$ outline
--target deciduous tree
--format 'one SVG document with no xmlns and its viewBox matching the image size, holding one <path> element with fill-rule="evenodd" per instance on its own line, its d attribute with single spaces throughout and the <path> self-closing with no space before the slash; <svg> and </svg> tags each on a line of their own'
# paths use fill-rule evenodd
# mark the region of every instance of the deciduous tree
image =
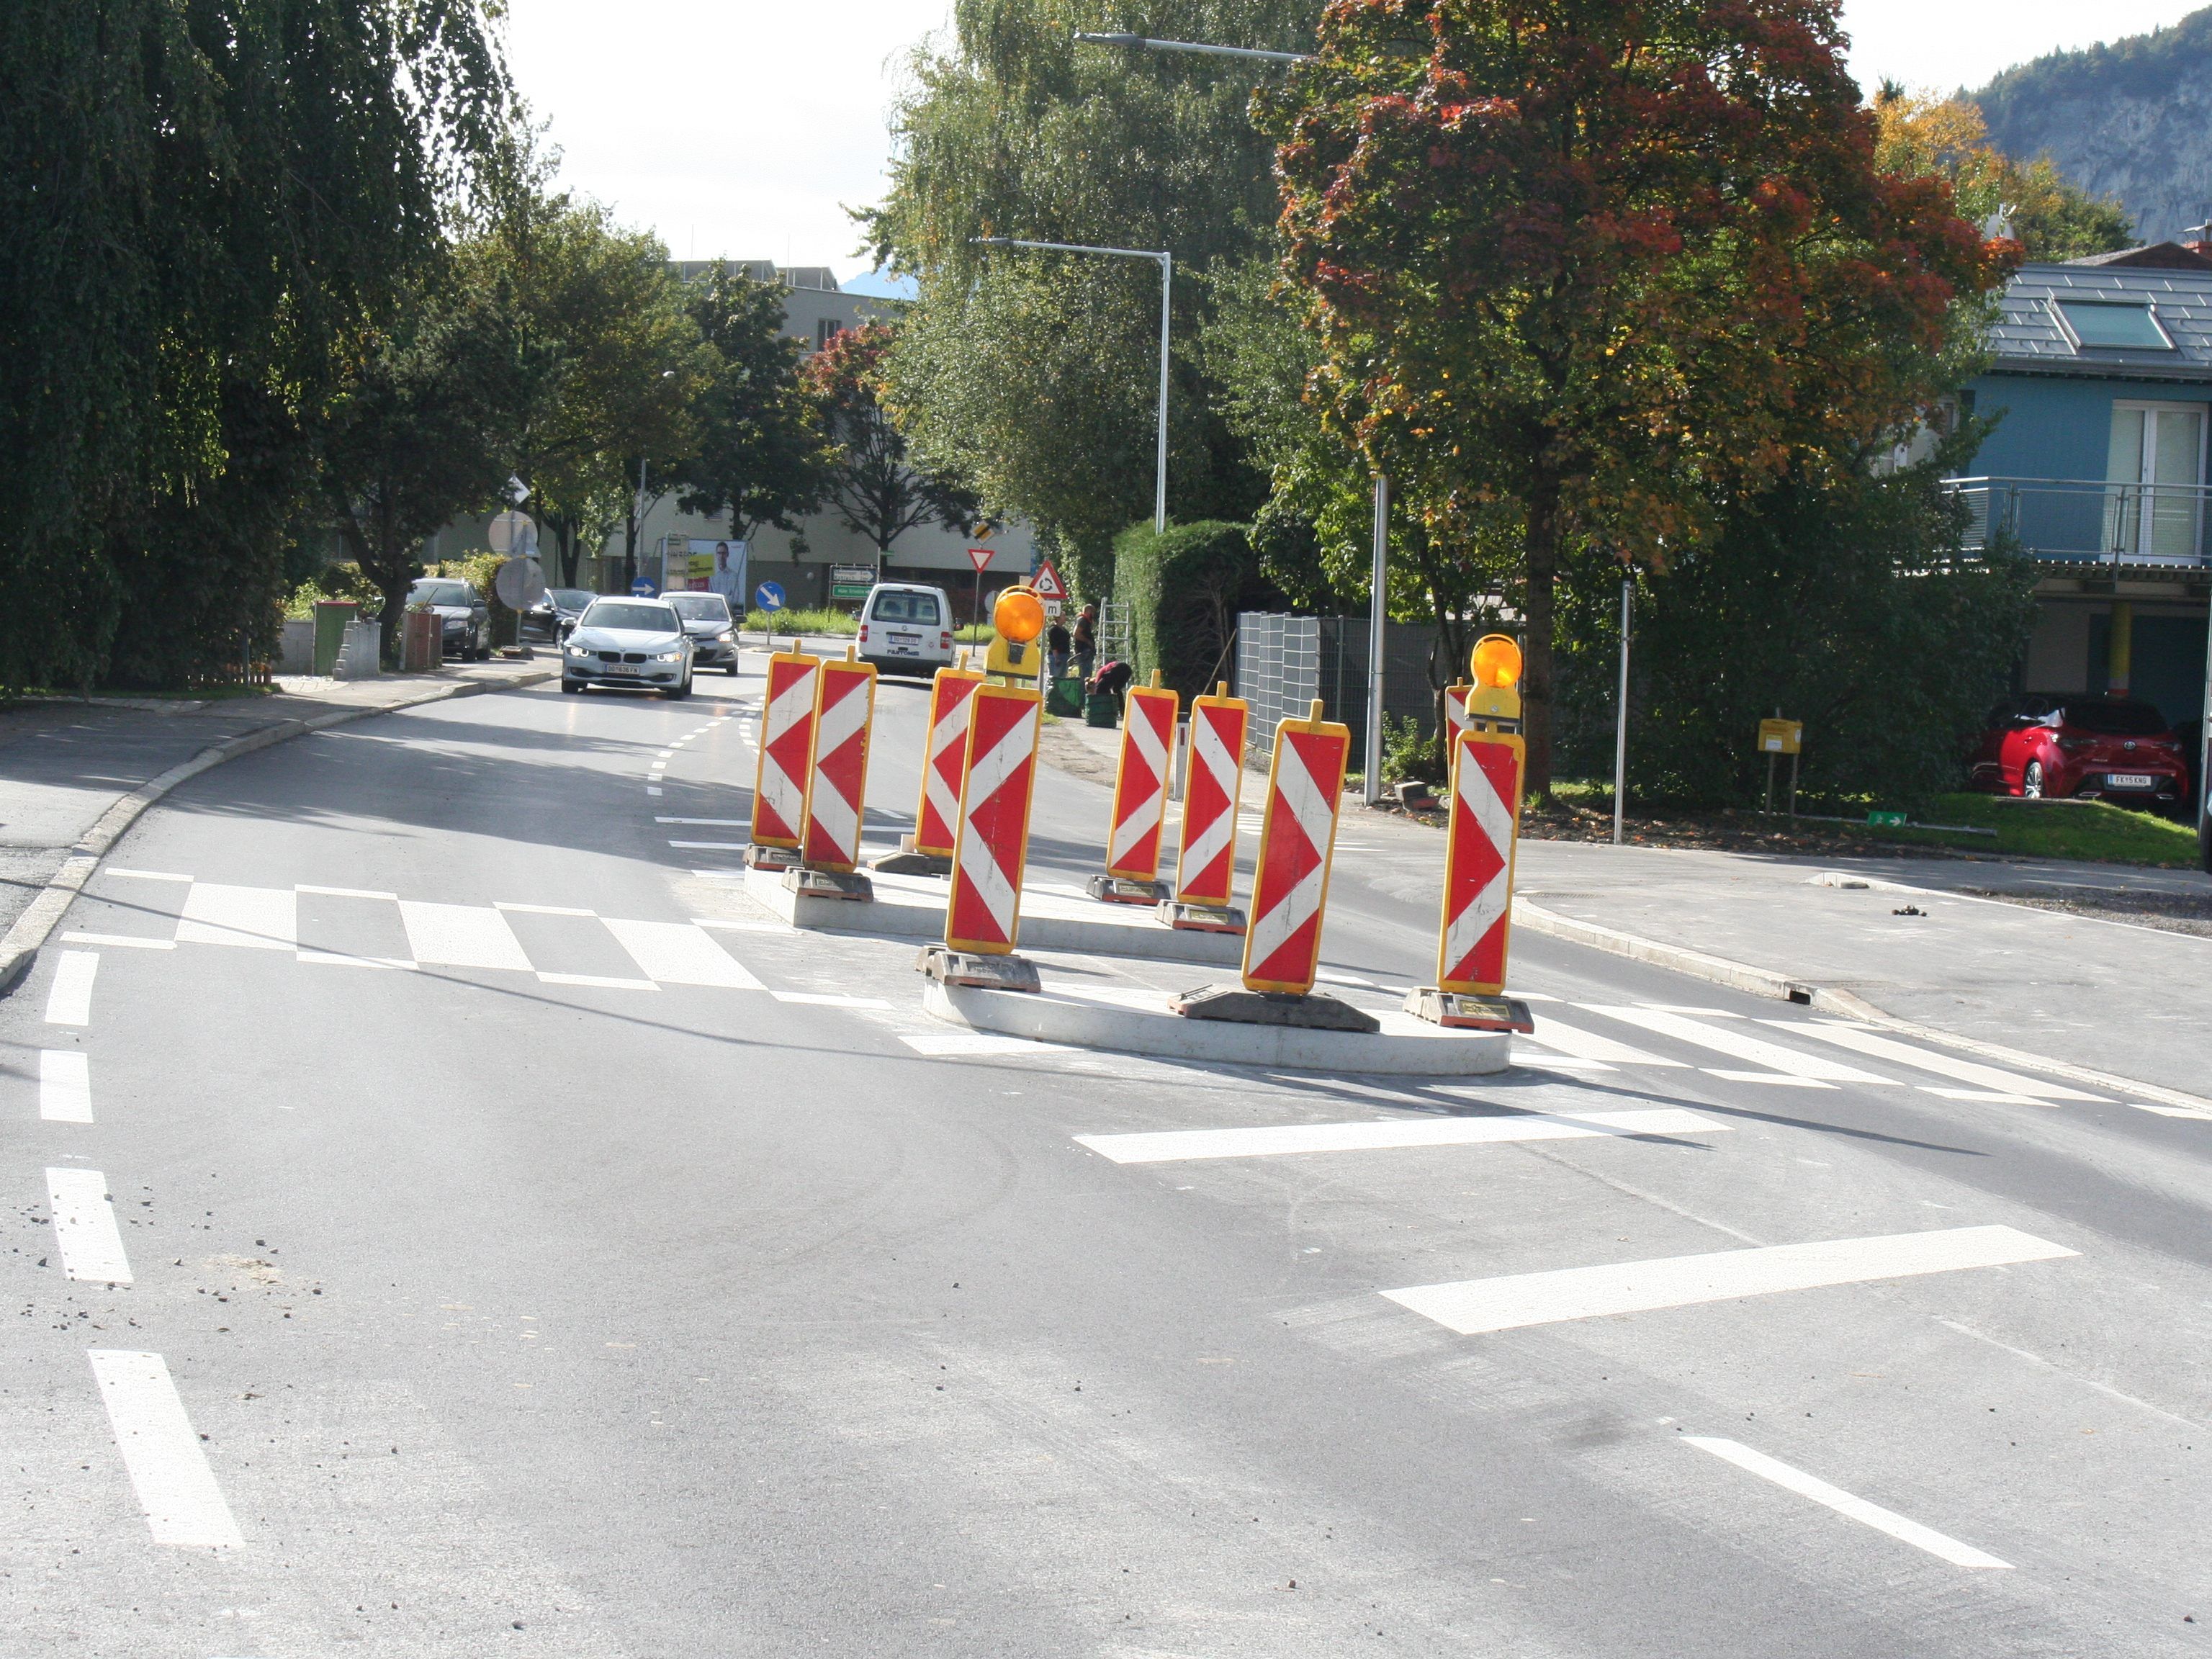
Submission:
<svg viewBox="0 0 2212 1659">
<path fill-rule="evenodd" d="M 889 324 L 872 322 L 841 332 L 807 362 L 805 379 L 834 447 L 824 484 L 824 498 L 848 526 L 885 556 L 901 534 L 933 521 L 957 532 L 981 526 L 984 518 L 980 500 L 963 480 L 909 461 L 907 442 L 885 405 L 883 364 L 895 334 Z"/>
<path fill-rule="evenodd" d="M 803 343 L 785 330 L 782 287 L 719 262 L 685 294 L 685 309 L 714 356 L 714 369 L 698 395 L 694 453 L 676 469 L 680 506 L 687 512 L 727 519 L 732 539 L 747 540 L 764 524 L 787 531 L 821 498 L 832 457 L 819 406 L 802 382 Z"/>
</svg>

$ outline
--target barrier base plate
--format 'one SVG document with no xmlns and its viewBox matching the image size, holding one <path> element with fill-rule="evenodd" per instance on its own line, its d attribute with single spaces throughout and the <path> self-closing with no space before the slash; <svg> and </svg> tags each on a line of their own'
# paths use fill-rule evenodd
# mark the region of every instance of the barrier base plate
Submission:
<svg viewBox="0 0 2212 1659">
<path fill-rule="evenodd" d="M 794 869 L 800 867 L 801 859 L 797 849 L 760 845 L 757 843 L 748 847 L 743 858 L 745 868 L 775 872 Z"/>
<path fill-rule="evenodd" d="M 1157 908 L 1158 919 L 1173 929 L 1241 935 L 1246 932 L 1246 917 L 1241 908 L 1170 901 L 1161 902 Z"/>
<path fill-rule="evenodd" d="M 1170 1012 L 1185 1018 L 1309 1030 L 1374 1033 L 1382 1029 L 1377 1018 L 1335 998 L 1322 994 L 1295 994 L 1251 991 L 1232 987 L 1211 987 L 1184 993 L 1169 1002 Z"/>
<path fill-rule="evenodd" d="M 1407 993 L 1403 1006 L 1404 1012 L 1447 1029 L 1533 1034 L 1533 1019 L 1526 1003 L 1503 996 L 1486 996 L 1443 992 L 1435 988 L 1419 988 Z"/>
<path fill-rule="evenodd" d="M 914 837 L 902 836 L 902 851 L 879 855 L 868 862 L 870 869 L 879 873 L 948 877 L 951 870 L 951 859 L 915 850 L 910 844 Z"/>
<path fill-rule="evenodd" d="M 1148 882 L 1104 875 L 1095 875 L 1089 878 L 1085 888 L 1090 896 L 1108 902 L 1156 907 L 1168 901 L 1171 896 L 1168 883 L 1157 880 Z"/>
<path fill-rule="evenodd" d="M 824 898 L 862 902 L 872 902 L 873 888 L 867 877 L 856 872 L 836 872 L 802 866 L 786 870 L 781 879 L 786 889 L 803 898 Z"/>
<path fill-rule="evenodd" d="M 941 984 L 1004 991 L 1041 994 L 1041 982 L 1036 965 L 1018 954 L 988 955 L 954 951 L 941 944 L 926 946 L 917 959 L 916 967 L 931 981 Z"/>
</svg>

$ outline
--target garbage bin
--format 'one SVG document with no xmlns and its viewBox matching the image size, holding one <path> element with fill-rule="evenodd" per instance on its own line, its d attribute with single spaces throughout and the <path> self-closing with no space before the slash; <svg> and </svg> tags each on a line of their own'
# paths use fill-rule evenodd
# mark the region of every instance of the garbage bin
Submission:
<svg viewBox="0 0 2212 1659">
<path fill-rule="evenodd" d="M 315 632 L 312 672 L 318 677 L 332 678 L 343 649 L 348 625 L 358 617 L 359 607 L 356 602 L 346 600 L 319 600 L 314 604 Z"/>
<path fill-rule="evenodd" d="M 1084 694 L 1082 680 L 1073 677 L 1063 677 L 1048 683 L 1046 699 L 1047 710 L 1058 716 L 1074 718 L 1083 714 Z"/>
<path fill-rule="evenodd" d="M 410 611 L 404 614 L 402 641 L 402 671 L 407 672 L 435 672 L 442 665 L 442 619 L 434 610 Z"/>
<path fill-rule="evenodd" d="M 1083 717 L 1086 726 L 1110 729 L 1118 726 L 1121 721 L 1121 699 L 1116 694 L 1092 692 L 1085 695 L 1083 705 Z"/>
</svg>

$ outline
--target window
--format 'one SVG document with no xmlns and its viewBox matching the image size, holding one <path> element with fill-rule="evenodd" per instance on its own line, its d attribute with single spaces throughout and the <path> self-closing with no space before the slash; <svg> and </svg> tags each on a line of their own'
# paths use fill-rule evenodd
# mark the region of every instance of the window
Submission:
<svg viewBox="0 0 2212 1659">
<path fill-rule="evenodd" d="M 930 626 L 940 625 L 940 613 L 937 599 L 931 593 L 887 590 L 878 591 L 872 614 L 872 620 L 884 623 L 900 622 Z"/>
<path fill-rule="evenodd" d="M 2078 345 L 2089 348 L 2130 348 L 2168 350 L 2174 349 L 2149 304 L 2066 299 L 2053 301 Z"/>
<path fill-rule="evenodd" d="M 2105 550 L 2123 556 L 2162 559 L 2193 559 L 2197 554 L 2202 532 L 2203 464 L 2207 412 L 2205 405 L 2116 401 L 2112 408 L 2108 453 Z"/>
<path fill-rule="evenodd" d="M 825 349 L 841 332 L 845 331 L 845 325 L 840 319 L 827 317 L 817 319 L 816 332 L 817 336 L 817 349 Z"/>
</svg>

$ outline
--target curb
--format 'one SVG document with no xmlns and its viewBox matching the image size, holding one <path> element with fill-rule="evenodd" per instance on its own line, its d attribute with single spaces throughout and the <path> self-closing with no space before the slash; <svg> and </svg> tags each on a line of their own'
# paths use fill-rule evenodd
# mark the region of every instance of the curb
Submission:
<svg viewBox="0 0 2212 1659">
<path fill-rule="evenodd" d="M 310 718 L 279 720 L 211 745 L 149 780 L 112 804 L 70 849 L 70 854 L 0 941 L 0 998 L 11 994 L 28 975 L 40 949 L 106 854 L 147 809 L 179 785 L 225 762 L 294 738 L 368 717 L 398 712 L 455 698 L 544 683 L 559 672 L 556 668 L 498 680 L 469 680 L 432 688 L 424 694 L 386 706 L 341 709 Z"/>
<path fill-rule="evenodd" d="M 2039 1073 L 2118 1095 L 2156 1101 L 2183 1114 L 2212 1119 L 2212 1100 L 1956 1034 L 1890 1015 L 1850 990 L 1813 984 L 1771 970 L 1650 939 L 1549 911 L 1516 896 L 1512 907 L 1513 925 L 1756 995 L 1769 997 L 1869 1024 L 2025 1071 Z"/>
</svg>

